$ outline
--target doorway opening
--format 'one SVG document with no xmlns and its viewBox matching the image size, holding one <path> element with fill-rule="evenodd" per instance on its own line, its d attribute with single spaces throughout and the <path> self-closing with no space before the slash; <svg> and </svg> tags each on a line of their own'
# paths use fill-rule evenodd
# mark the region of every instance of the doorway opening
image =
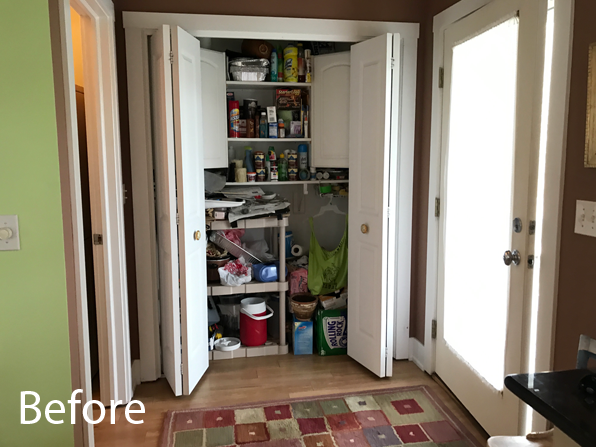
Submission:
<svg viewBox="0 0 596 447">
<path fill-rule="evenodd" d="M 83 43 L 81 25 L 81 17 L 73 7 L 70 8 L 75 84 L 76 106 L 81 190 L 84 243 L 84 257 L 86 274 L 87 298 L 87 312 L 89 328 L 89 339 L 90 371 L 92 383 L 92 393 L 93 399 L 100 400 L 99 357 L 98 334 L 96 299 L 96 288 L 94 271 L 92 217 L 91 194 L 98 191 L 92 191 L 89 178 L 89 159 L 87 139 L 87 129 L 85 107 L 85 93 L 84 88 L 85 82 L 83 63 Z"/>
</svg>

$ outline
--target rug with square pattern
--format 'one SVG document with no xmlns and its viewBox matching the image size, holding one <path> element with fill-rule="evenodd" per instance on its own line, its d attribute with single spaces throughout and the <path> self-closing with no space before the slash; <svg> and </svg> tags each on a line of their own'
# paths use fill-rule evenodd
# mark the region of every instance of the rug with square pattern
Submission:
<svg viewBox="0 0 596 447">
<path fill-rule="evenodd" d="M 384 447 L 401 446 L 407 444 L 413 447 L 478 447 L 482 446 L 464 426 L 446 407 L 430 389 L 424 386 L 418 386 L 329 396 L 228 407 L 169 411 L 165 418 L 160 447 Z"/>
</svg>

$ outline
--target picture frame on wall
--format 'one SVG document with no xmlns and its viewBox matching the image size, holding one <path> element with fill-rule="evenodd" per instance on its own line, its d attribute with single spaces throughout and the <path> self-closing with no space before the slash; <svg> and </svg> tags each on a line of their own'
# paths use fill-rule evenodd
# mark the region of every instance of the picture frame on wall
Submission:
<svg viewBox="0 0 596 447">
<path fill-rule="evenodd" d="M 596 168 L 596 42 L 590 45 L 589 50 L 588 81 L 587 107 L 586 126 L 586 139 L 585 146 L 584 167 L 589 168 Z"/>
</svg>

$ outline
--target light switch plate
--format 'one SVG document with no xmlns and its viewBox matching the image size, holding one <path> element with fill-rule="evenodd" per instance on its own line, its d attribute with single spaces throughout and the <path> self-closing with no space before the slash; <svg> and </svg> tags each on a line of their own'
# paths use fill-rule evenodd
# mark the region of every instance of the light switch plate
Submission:
<svg viewBox="0 0 596 447">
<path fill-rule="evenodd" d="M 596 237 L 596 202 L 585 201 L 577 200 L 576 205 L 575 233 L 593 237 Z"/>
<path fill-rule="evenodd" d="M 9 239 L 0 241 L 0 251 L 15 250 L 20 250 L 20 243 L 18 221 L 18 215 L 0 215 L 0 228 L 8 228 L 12 231 L 12 235 Z"/>
</svg>

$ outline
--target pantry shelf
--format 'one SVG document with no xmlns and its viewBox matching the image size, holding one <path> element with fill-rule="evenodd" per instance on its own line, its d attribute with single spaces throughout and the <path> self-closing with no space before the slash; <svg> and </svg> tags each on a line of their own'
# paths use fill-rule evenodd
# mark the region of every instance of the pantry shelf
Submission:
<svg viewBox="0 0 596 447">
<path fill-rule="evenodd" d="M 309 142 L 313 139 L 310 138 L 228 138 L 228 142 L 255 142 L 253 143 L 262 142 L 267 142 L 271 144 L 286 143 Z"/>
<path fill-rule="evenodd" d="M 263 283 L 254 281 L 240 286 L 230 286 L 214 285 L 208 286 L 208 295 L 215 296 L 221 296 L 239 294 L 272 293 L 270 292 L 286 292 L 288 289 L 288 282 L 273 282 Z"/>
<path fill-rule="evenodd" d="M 289 222 L 288 217 L 284 216 L 281 220 L 276 217 L 268 217 L 252 219 L 245 219 L 237 221 L 237 226 L 233 227 L 228 220 L 215 220 L 206 222 L 207 230 L 217 230 L 240 229 L 270 228 L 282 227 L 283 226 L 288 226 Z"/>
<path fill-rule="evenodd" d="M 260 82 L 238 81 L 227 81 L 226 84 L 229 88 L 242 89 L 252 89 L 250 90 L 259 89 L 282 88 L 310 88 L 312 84 L 310 83 L 283 82 Z"/>
<path fill-rule="evenodd" d="M 233 351 L 220 351 L 214 350 L 209 352 L 210 360 L 225 360 L 235 358 L 255 357 L 275 355 L 281 355 L 288 354 L 288 345 L 282 346 L 274 341 L 268 341 L 264 346 L 254 346 L 252 347 L 243 345 L 239 348 Z"/>
<path fill-rule="evenodd" d="M 275 186 L 296 185 L 321 184 L 345 184 L 349 183 L 349 180 L 335 180 L 329 179 L 327 180 L 317 180 L 295 181 L 289 181 L 267 182 L 241 182 L 243 183 L 235 182 L 226 182 L 226 186 L 240 186 L 263 185 Z"/>
</svg>

